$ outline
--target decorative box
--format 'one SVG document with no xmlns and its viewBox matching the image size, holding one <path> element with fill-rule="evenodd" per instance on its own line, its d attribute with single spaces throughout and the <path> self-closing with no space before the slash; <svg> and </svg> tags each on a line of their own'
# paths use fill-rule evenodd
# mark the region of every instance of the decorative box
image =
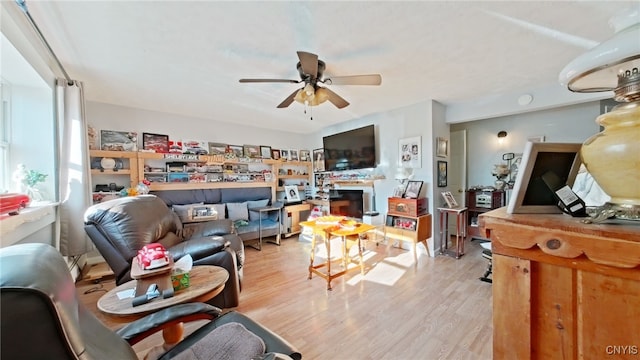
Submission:
<svg viewBox="0 0 640 360">
<path fill-rule="evenodd" d="M 398 216 L 409 216 L 416 217 L 428 213 L 428 202 L 426 197 L 414 199 L 390 197 L 388 200 L 388 214 Z"/>
</svg>

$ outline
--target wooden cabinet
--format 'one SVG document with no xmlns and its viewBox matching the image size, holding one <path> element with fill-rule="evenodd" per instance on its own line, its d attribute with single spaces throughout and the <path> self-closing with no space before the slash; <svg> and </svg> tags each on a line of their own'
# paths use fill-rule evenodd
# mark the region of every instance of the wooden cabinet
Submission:
<svg viewBox="0 0 640 360">
<path fill-rule="evenodd" d="M 467 193 L 468 220 L 467 225 L 467 235 L 473 238 L 483 238 L 480 233 L 478 225 L 478 216 L 483 213 L 490 211 L 497 208 L 505 206 L 505 192 L 502 190 L 495 190 L 469 189 Z"/>
<path fill-rule="evenodd" d="M 492 241 L 493 263 L 493 357 L 497 359 L 604 359 L 608 358 L 633 359 L 640 357 L 640 227 L 638 223 L 594 224 L 583 224 L 580 219 L 561 214 L 506 214 L 506 207 L 479 215 L 482 234 Z"/>
<path fill-rule="evenodd" d="M 301 204 L 284 206 L 283 211 L 283 235 L 286 237 L 296 234 L 300 233 L 302 231 L 302 227 L 300 224 L 301 221 L 306 221 L 309 215 L 311 208 L 311 203 L 303 203 Z"/>
<path fill-rule="evenodd" d="M 386 224 L 384 227 L 384 234 L 385 238 L 412 242 L 414 254 L 416 254 L 416 245 L 418 242 L 422 242 L 429 253 L 427 241 L 432 235 L 432 214 L 426 214 L 414 217 L 405 215 L 399 216 L 388 214 Z"/>
<path fill-rule="evenodd" d="M 90 160 L 91 188 L 94 203 L 118 196 L 119 190 L 123 188 L 135 187 L 139 181 L 137 152 L 97 150 L 90 150 Z"/>
</svg>

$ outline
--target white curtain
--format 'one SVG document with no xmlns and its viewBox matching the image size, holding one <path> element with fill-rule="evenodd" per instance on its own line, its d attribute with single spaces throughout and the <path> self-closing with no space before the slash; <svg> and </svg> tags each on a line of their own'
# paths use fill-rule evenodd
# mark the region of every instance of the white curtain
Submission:
<svg viewBox="0 0 640 360">
<path fill-rule="evenodd" d="M 81 82 L 74 81 L 70 84 L 65 79 L 61 79 L 57 81 L 56 91 L 59 153 L 58 163 L 59 167 L 60 229 L 60 252 L 66 256 L 82 255 L 94 249 L 84 230 L 83 216 L 85 211 L 91 204 L 89 161 L 87 141 L 87 129 L 83 88 Z"/>
</svg>

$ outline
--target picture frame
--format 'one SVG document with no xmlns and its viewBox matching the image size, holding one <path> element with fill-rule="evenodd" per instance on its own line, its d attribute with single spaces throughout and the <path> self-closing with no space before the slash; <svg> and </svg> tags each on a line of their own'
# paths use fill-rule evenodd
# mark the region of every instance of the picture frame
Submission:
<svg viewBox="0 0 640 360">
<path fill-rule="evenodd" d="M 448 155 L 448 140 L 442 137 L 437 137 L 436 140 L 436 156 L 439 157 L 447 157 Z"/>
<path fill-rule="evenodd" d="M 452 208 L 456 208 L 459 206 L 457 202 L 450 191 L 445 191 L 447 192 L 442 192 L 442 195 L 444 199 L 447 206 L 447 207 Z"/>
<path fill-rule="evenodd" d="M 281 158 L 280 150 L 278 149 L 272 149 L 271 151 L 271 155 L 272 159 L 276 160 L 280 160 Z"/>
<path fill-rule="evenodd" d="M 394 192 L 393 197 L 400 198 L 404 197 L 408 183 L 402 182 L 394 189 Z"/>
<path fill-rule="evenodd" d="M 289 152 L 289 157 L 291 161 L 299 161 L 298 150 L 294 149 L 290 149 Z"/>
<path fill-rule="evenodd" d="M 137 132 L 116 131 L 112 130 L 101 130 L 100 135 L 101 150 L 116 151 L 138 151 L 137 140 Z"/>
<path fill-rule="evenodd" d="M 440 161 L 437 161 L 437 186 L 440 187 L 446 187 L 447 185 L 447 173 L 448 163 L 445 161 L 438 160 Z"/>
<path fill-rule="evenodd" d="M 421 145 L 421 136 L 405 138 L 399 140 L 399 161 L 400 167 L 405 168 L 421 168 L 422 159 L 421 156 L 422 152 Z"/>
<path fill-rule="evenodd" d="M 281 160 L 284 161 L 288 161 L 289 159 L 289 150 L 285 149 L 282 149 L 281 152 Z"/>
<path fill-rule="evenodd" d="M 297 185 L 286 185 L 284 186 L 285 194 L 285 198 L 288 202 L 301 201 Z"/>
<path fill-rule="evenodd" d="M 271 148 L 270 146 L 260 146 L 260 152 L 262 159 L 272 159 L 272 155 Z"/>
<path fill-rule="evenodd" d="M 227 148 L 227 153 L 235 155 L 235 157 L 240 158 L 242 158 L 244 153 L 244 151 L 243 146 L 237 145 L 228 145 Z"/>
<path fill-rule="evenodd" d="M 557 204 L 558 202 L 553 193 L 542 180 L 542 176 L 548 172 L 552 172 L 570 187 L 572 187 L 580 167 L 581 161 L 579 154 L 582 144 L 578 143 L 557 143 L 535 142 L 528 141 L 525 146 L 522 159 L 507 208 L 507 213 L 512 214 L 516 213 L 533 214 L 545 214 L 562 213 Z"/>
<path fill-rule="evenodd" d="M 143 150 L 151 150 L 156 153 L 169 153 L 169 137 L 168 135 L 149 133 L 143 132 L 143 138 L 142 136 L 143 144 Z"/>
<path fill-rule="evenodd" d="M 406 189 L 403 196 L 405 198 L 417 199 L 419 197 L 420 193 L 423 183 L 423 181 L 409 180 L 411 181 L 408 181 Z"/>
<path fill-rule="evenodd" d="M 183 149 L 182 150 L 183 154 L 204 155 L 208 155 L 209 151 L 209 146 L 208 142 L 197 140 L 182 140 Z"/>
<path fill-rule="evenodd" d="M 299 161 L 306 162 L 310 161 L 311 160 L 310 155 L 310 151 L 308 150 L 300 150 L 299 155 Z"/>
<path fill-rule="evenodd" d="M 223 155 L 226 153 L 227 149 L 227 144 L 221 143 L 210 142 L 208 143 L 209 153 L 211 155 Z"/>
<path fill-rule="evenodd" d="M 324 156 L 324 150 L 323 148 L 313 149 L 313 171 L 316 172 L 321 172 L 325 171 Z"/>
<path fill-rule="evenodd" d="M 260 158 L 261 154 L 260 147 L 256 145 L 245 145 L 247 144 L 243 145 L 243 153 L 244 157 L 251 158 Z"/>
</svg>

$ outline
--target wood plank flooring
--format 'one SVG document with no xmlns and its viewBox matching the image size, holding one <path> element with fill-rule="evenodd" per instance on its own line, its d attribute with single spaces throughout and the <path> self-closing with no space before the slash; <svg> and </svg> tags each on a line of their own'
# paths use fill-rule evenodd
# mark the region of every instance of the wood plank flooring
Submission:
<svg viewBox="0 0 640 360">
<path fill-rule="evenodd" d="M 480 243 L 467 241 L 465 245 L 466 255 L 457 260 L 447 256 L 428 257 L 420 244 L 417 264 L 411 251 L 367 242 L 365 252 L 366 275 L 361 275 L 359 270 L 354 270 L 332 281 L 333 291 L 326 290 L 326 281 L 317 275 L 308 281 L 308 272 L 310 244 L 293 237 L 282 240 L 282 245 L 263 244 L 262 251 L 247 247 L 240 306 L 235 309 L 246 314 L 282 336 L 297 346 L 305 359 L 466 359 L 480 360 L 492 358 L 492 285 L 478 280 L 488 264 L 481 256 Z M 86 290 L 100 286 L 92 282 L 78 282 L 78 292 L 84 302 L 111 328 L 120 327 L 96 311 L 95 302 L 105 292 L 99 291 L 83 294 Z M 161 336 L 155 336 L 135 346 L 141 358 L 148 348 L 162 342 Z M 101 282 L 105 289 L 113 288 L 113 279 Z"/>
</svg>

